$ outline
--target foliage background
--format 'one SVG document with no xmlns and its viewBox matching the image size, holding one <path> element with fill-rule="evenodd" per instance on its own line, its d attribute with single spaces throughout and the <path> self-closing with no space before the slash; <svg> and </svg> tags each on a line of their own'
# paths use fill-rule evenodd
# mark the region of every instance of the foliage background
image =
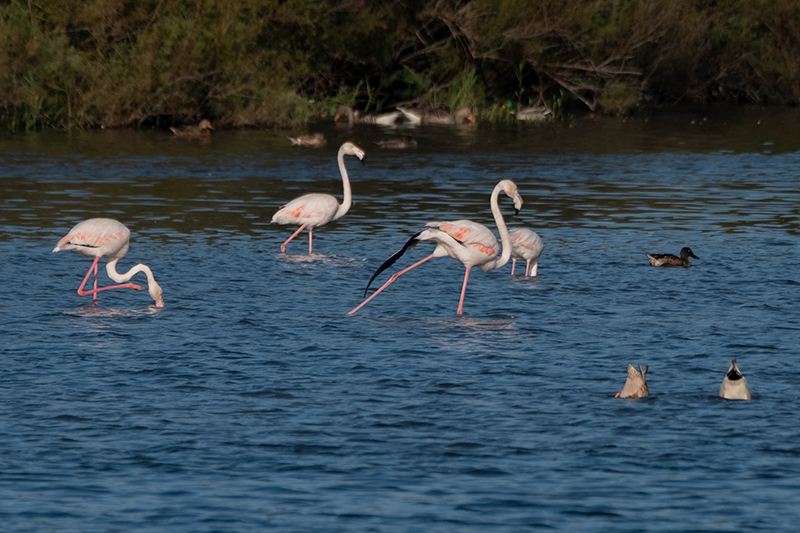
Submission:
<svg viewBox="0 0 800 533">
<path fill-rule="evenodd" d="M 471 105 L 482 111 L 483 118 L 501 117 L 500 104 L 545 105 L 557 112 L 571 110 L 626 114 L 644 105 L 677 102 L 718 102 L 796 104 L 800 98 L 800 3 L 792 0 L 477 0 L 10 0 L 0 5 L 0 120 L 7 129 L 105 127 L 196 122 L 205 116 L 219 126 L 285 127 L 304 123 L 314 116 L 328 116 L 341 102 L 370 111 L 401 104 L 450 108 Z"/>
</svg>

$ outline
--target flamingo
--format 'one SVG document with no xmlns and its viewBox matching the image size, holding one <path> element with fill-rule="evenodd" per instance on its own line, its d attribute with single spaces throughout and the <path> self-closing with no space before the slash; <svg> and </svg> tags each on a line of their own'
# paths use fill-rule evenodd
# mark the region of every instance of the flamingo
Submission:
<svg viewBox="0 0 800 533">
<path fill-rule="evenodd" d="M 53 252 L 58 252 L 66 250 L 73 250 L 86 256 L 94 256 L 93 263 L 78 289 L 78 294 L 82 296 L 93 294 L 93 304 L 97 304 L 97 293 L 106 290 L 120 288 L 128 288 L 136 290 L 144 290 L 141 286 L 131 283 L 127 283 L 137 272 L 144 272 L 148 281 L 148 292 L 155 302 L 156 307 L 164 307 L 161 288 L 156 282 L 150 268 L 143 264 L 138 264 L 125 273 L 120 275 L 116 270 L 116 264 L 128 251 L 130 240 L 130 232 L 128 228 L 117 220 L 106 218 L 92 218 L 79 223 L 71 229 L 67 235 L 59 241 Z M 106 269 L 109 277 L 120 285 L 97 288 L 97 280 L 98 262 L 101 257 L 108 257 Z M 84 291 L 84 287 L 92 273 L 94 273 L 94 289 Z"/>
<path fill-rule="evenodd" d="M 539 258 L 544 248 L 544 244 L 538 234 L 526 228 L 516 228 L 509 231 L 512 247 L 512 270 L 511 274 L 514 275 L 515 264 L 517 260 L 526 260 L 526 267 L 525 276 L 531 276 L 535 277 L 537 273 Z"/>
<path fill-rule="evenodd" d="M 462 316 L 463 305 L 470 269 L 475 266 L 484 271 L 500 268 L 507 263 L 511 255 L 511 239 L 498 205 L 498 196 L 501 191 L 514 200 L 515 215 L 522 206 L 522 201 L 515 183 L 510 180 L 502 180 L 495 186 L 490 199 L 491 209 L 501 238 L 502 254 L 498 257 L 498 243 L 493 233 L 486 226 L 467 220 L 427 223 L 426 229 L 413 236 L 403 247 L 380 266 L 369 281 L 364 293 L 365 297 L 372 281 L 383 271 L 393 264 L 410 248 L 422 241 L 434 241 L 437 245 L 433 253 L 414 264 L 392 275 L 390 279 L 372 295 L 347 314 L 351 316 L 403 274 L 435 257 L 449 256 L 462 262 L 466 268 L 462 289 L 456 316 Z"/>
<path fill-rule="evenodd" d="M 280 224 L 301 224 L 300 228 L 291 235 L 281 246 L 281 252 L 285 253 L 286 245 L 305 228 L 308 227 L 309 239 L 309 255 L 312 255 L 312 232 L 316 228 L 338 219 L 348 212 L 352 204 L 351 188 L 347 171 L 344 162 L 344 155 L 354 155 L 364 164 L 365 153 L 361 148 L 350 142 L 346 142 L 339 149 L 337 158 L 340 172 L 342 177 L 344 193 L 343 203 L 339 204 L 334 196 L 326 194 L 315 193 L 304 195 L 293 200 L 281 208 L 272 218 L 272 222 Z"/>
</svg>

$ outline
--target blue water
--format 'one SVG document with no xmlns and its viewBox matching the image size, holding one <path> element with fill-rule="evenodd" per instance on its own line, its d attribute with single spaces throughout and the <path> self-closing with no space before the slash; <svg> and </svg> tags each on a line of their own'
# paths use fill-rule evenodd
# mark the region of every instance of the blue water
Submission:
<svg viewBox="0 0 800 533">
<path fill-rule="evenodd" d="M 779 115 L 744 115 L 731 124 L 712 116 L 699 131 L 687 117 L 530 127 L 412 130 L 420 148 L 403 152 L 379 149 L 370 141 L 404 132 L 321 127 L 330 143 L 321 151 L 289 147 L 283 132 L 217 132 L 210 143 L 181 142 L 161 132 L 97 132 L 16 136 L 0 139 L 0 354 L 2 358 L 0 430 L 0 523 L 6 531 L 526 531 L 537 529 L 596 531 L 791 531 L 800 517 L 800 429 L 797 425 L 800 261 L 800 149 L 792 121 Z M 500 201 L 509 224 L 536 230 L 546 243 L 537 278 L 510 277 L 510 268 L 471 274 L 462 318 L 455 316 L 464 268 L 451 258 L 435 259 L 405 275 L 351 318 L 372 272 L 427 221 L 468 218 L 494 228 L 487 199 L 496 181 L 508 178 L 517 182 L 526 205 L 516 218 L 507 198 Z M 133 231 L 131 248 L 119 271 L 146 262 L 164 289 L 165 309 L 154 309 L 146 292 L 119 290 L 100 293 L 97 308 L 74 292 L 92 261 L 75 253 L 50 253 L 75 222 L 95 216 L 117 217 Z M 348 160 L 356 204 L 346 217 L 314 233 L 315 256 L 308 258 L 305 234 L 289 244 L 288 256 L 278 250 L 293 229 L 268 224 L 278 206 L 305 192 L 342 193 L 334 153 L 345 139 L 359 143 L 368 153 L 366 167 Z M 735 402 L 718 398 L 719 385 L 733 357 L 747 378 L 754 400 Z M 649 399 L 618 400 L 629 363 L 649 366 Z M 643 252 L 676 252 L 689 245 L 699 257 L 690 269 L 651 269 Z M 429 254 L 433 247 L 422 243 L 379 279 Z M 111 284 L 101 267 L 100 284 Z"/>
</svg>

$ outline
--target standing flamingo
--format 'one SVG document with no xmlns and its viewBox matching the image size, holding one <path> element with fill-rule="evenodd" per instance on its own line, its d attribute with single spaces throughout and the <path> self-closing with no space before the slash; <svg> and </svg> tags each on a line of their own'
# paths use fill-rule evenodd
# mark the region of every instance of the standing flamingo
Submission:
<svg viewBox="0 0 800 533">
<path fill-rule="evenodd" d="M 466 268 L 461 294 L 456 316 L 462 316 L 463 303 L 470 270 L 474 265 L 485 271 L 496 269 L 506 265 L 511 255 L 511 240 L 498 204 L 498 196 L 501 191 L 514 200 L 515 215 L 523 204 L 515 182 L 508 180 L 502 180 L 495 186 L 491 195 L 490 206 L 502 241 L 502 253 L 498 258 L 498 244 L 494 235 L 486 226 L 467 220 L 427 223 L 426 229 L 413 236 L 403 247 L 380 266 L 369 281 L 365 292 L 365 296 L 373 280 L 383 271 L 393 264 L 410 248 L 422 241 L 431 240 L 437 243 L 437 247 L 431 255 L 396 273 L 380 288 L 372 295 L 347 314 L 352 315 L 404 273 L 435 257 L 449 256 L 462 262 Z"/>
<path fill-rule="evenodd" d="M 526 260 L 526 266 L 525 277 L 531 276 L 535 277 L 537 273 L 539 258 L 544 248 L 544 245 L 539 235 L 531 230 L 524 228 L 516 228 L 509 231 L 512 247 L 512 270 L 511 274 L 514 275 L 515 264 L 517 260 Z"/>
<path fill-rule="evenodd" d="M 93 218 L 79 223 L 71 229 L 69 233 L 59 241 L 53 252 L 58 252 L 66 250 L 74 250 L 86 256 L 94 256 L 94 261 L 78 290 L 78 294 L 82 296 L 93 294 L 93 304 L 97 304 L 97 293 L 106 290 L 120 288 L 128 288 L 136 290 L 144 290 L 141 286 L 131 283 L 127 283 L 137 272 L 144 272 L 148 281 L 148 290 L 157 307 L 164 307 L 161 288 L 156 282 L 150 268 L 143 264 L 138 264 L 122 275 L 116 272 L 116 264 L 128 251 L 130 239 L 130 231 L 126 226 L 116 220 L 105 218 Z M 121 285 L 116 285 L 98 288 L 97 283 L 98 262 L 101 257 L 108 257 L 106 269 L 109 277 Z M 84 291 L 84 286 L 93 272 L 94 274 L 94 289 Z"/>
<path fill-rule="evenodd" d="M 345 142 L 339 149 L 337 158 L 340 172 L 342 177 L 344 193 L 342 204 L 339 204 L 334 196 L 326 194 L 314 193 L 304 195 L 293 200 L 281 208 L 272 218 L 272 223 L 285 224 L 301 224 L 300 228 L 291 235 L 281 246 L 281 252 L 285 253 L 286 245 L 305 228 L 308 227 L 309 239 L 309 255 L 312 255 L 312 235 L 313 229 L 326 224 L 341 217 L 348 212 L 352 204 L 352 198 L 349 178 L 344 162 L 344 155 L 354 155 L 364 164 L 365 153 L 361 148 L 351 142 Z"/>
</svg>

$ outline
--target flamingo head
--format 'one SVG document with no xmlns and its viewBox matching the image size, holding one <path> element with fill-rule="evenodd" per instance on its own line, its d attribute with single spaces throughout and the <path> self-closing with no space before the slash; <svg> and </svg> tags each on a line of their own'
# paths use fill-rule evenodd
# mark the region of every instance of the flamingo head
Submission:
<svg viewBox="0 0 800 533">
<path fill-rule="evenodd" d="M 163 291 L 161 287 L 154 281 L 148 286 L 150 296 L 154 301 L 156 307 L 164 308 Z"/>
<path fill-rule="evenodd" d="M 206 119 L 205 119 L 200 122 L 199 127 L 201 129 L 203 129 L 214 130 L 214 129 L 210 122 Z"/>
<path fill-rule="evenodd" d="M 357 157 L 362 163 L 362 165 L 365 164 L 365 159 L 366 155 L 363 149 L 351 142 L 345 142 L 341 147 L 339 151 L 346 155 L 353 155 Z"/>
<path fill-rule="evenodd" d="M 509 180 L 502 180 L 498 185 L 500 189 L 508 196 L 513 199 L 515 208 L 515 215 L 517 215 L 523 204 L 523 201 L 519 193 L 517 185 L 513 181 Z"/>
</svg>

